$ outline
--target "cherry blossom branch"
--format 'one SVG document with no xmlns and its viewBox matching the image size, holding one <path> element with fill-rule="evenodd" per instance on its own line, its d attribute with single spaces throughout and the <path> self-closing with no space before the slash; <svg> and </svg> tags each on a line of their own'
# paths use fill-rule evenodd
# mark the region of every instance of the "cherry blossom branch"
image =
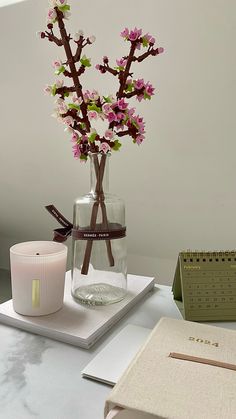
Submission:
<svg viewBox="0 0 236 419">
<path fill-rule="evenodd" d="M 75 60 L 72 53 L 69 40 L 67 34 L 64 23 L 63 19 L 64 17 L 63 13 L 56 7 L 55 9 L 57 16 L 58 24 L 62 40 L 70 69 L 70 70 L 74 84 L 76 93 L 78 97 L 82 99 L 81 108 L 81 109 L 86 127 L 87 131 L 90 131 L 91 126 L 87 115 L 87 106 L 84 100 L 83 94 L 82 91 L 82 87 L 80 83 L 75 65 Z"/>
</svg>

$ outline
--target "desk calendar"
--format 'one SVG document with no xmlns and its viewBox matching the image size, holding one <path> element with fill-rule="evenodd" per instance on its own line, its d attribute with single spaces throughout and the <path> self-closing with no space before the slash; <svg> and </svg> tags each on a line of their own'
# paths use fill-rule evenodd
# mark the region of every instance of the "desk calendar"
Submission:
<svg viewBox="0 0 236 419">
<path fill-rule="evenodd" d="M 185 319 L 195 321 L 227 321 L 236 320 L 236 251 L 216 252 L 187 252 L 179 253 L 172 290 L 175 301 Z"/>
</svg>

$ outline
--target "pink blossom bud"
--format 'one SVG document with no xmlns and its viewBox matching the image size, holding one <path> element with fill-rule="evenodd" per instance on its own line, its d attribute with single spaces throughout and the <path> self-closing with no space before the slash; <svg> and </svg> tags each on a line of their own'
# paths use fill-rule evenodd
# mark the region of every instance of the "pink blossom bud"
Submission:
<svg viewBox="0 0 236 419">
<path fill-rule="evenodd" d="M 72 136 L 71 139 L 72 142 L 75 143 L 77 142 L 79 137 L 76 131 L 73 130 Z"/>
<path fill-rule="evenodd" d="M 111 149 L 108 143 L 104 142 L 102 143 L 101 143 L 99 147 L 99 151 L 105 154 L 109 152 Z"/>
<path fill-rule="evenodd" d="M 97 120 L 98 118 L 98 113 L 95 111 L 90 111 L 89 110 L 88 115 L 89 120 Z"/>
<path fill-rule="evenodd" d="M 108 140 L 112 140 L 114 137 L 114 132 L 110 129 L 109 129 L 105 131 L 105 138 L 110 139 Z"/>
<path fill-rule="evenodd" d="M 44 32 L 40 31 L 39 31 L 36 33 L 38 37 L 42 39 L 46 37 L 46 34 Z"/>
<path fill-rule="evenodd" d="M 128 39 L 129 35 L 129 30 L 130 29 L 126 28 L 120 33 L 121 37 L 122 37 L 126 39 Z"/>
<path fill-rule="evenodd" d="M 60 7 L 61 6 L 63 6 L 67 4 L 67 0 L 56 0 L 56 5 Z"/>
<path fill-rule="evenodd" d="M 62 80 L 58 80 L 60 79 L 56 80 L 56 83 L 55 84 L 57 88 L 59 88 L 63 87 L 64 81 Z"/>
<path fill-rule="evenodd" d="M 141 144 L 143 141 L 145 137 L 143 135 L 139 135 L 136 137 L 136 141 L 135 141 L 138 145 L 142 145 Z"/>
<path fill-rule="evenodd" d="M 63 118 L 63 123 L 68 126 L 73 126 L 74 124 L 74 119 L 70 116 L 69 115 Z"/>
<path fill-rule="evenodd" d="M 84 32 L 81 30 L 80 30 L 74 34 L 74 39 L 77 43 L 80 39 L 80 38 L 84 36 Z"/>
<path fill-rule="evenodd" d="M 50 95 L 52 94 L 52 87 L 50 85 L 46 85 L 44 89 L 44 93 Z"/>
<path fill-rule="evenodd" d="M 60 60 L 57 60 L 53 61 L 52 65 L 55 69 L 59 69 L 62 65 L 62 61 Z"/>
<path fill-rule="evenodd" d="M 143 88 L 144 86 L 144 79 L 139 79 L 135 81 L 134 84 L 135 88 L 139 90 Z"/>
<path fill-rule="evenodd" d="M 93 35 L 88 38 L 88 39 L 91 44 L 95 42 L 96 41 L 96 37 Z"/>
<path fill-rule="evenodd" d="M 103 103 L 102 110 L 104 114 L 107 114 L 112 111 L 111 106 L 109 103 L 105 103 L 104 105 Z"/>
<path fill-rule="evenodd" d="M 50 9 L 48 10 L 47 19 L 49 23 L 50 23 L 54 21 L 57 17 L 57 15 L 55 9 Z"/>
<path fill-rule="evenodd" d="M 121 58 L 119 61 L 117 58 L 116 62 L 119 67 L 125 67 L 127 63 L 127 59 Z"/>
</svg>

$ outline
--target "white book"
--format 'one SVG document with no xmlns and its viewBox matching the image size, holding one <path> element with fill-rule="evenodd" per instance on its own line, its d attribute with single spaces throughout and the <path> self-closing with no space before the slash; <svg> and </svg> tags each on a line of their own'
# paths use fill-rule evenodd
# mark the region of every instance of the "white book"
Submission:
<svg viewBox="0 0 236 419">
<path fill-rule="evenodd" d="M 88 378 L 103 382 L 107 384 L 114 385 L 119 379 L 147 338 L 151 331 L 151 329 L 136 325 L 128 324 L 103 348 L 81 372 L 82 376 Z"/>
<path fill-rule="evenodd" d="M 26 316 L 21 315 L 15 312 L 13 308 L 12 299 L 0 305 L 0 322 L 12 326 L 37 334 L 67 343 L 85 348 L 89 348 L 106 332 L 119 320 L 146 294 L 154 288 L 154 278 L 132 275 L 128 275 L 127 282 L 128 293 L 124 300 L 117 303 L 105 306 L 88 307 L 81 305 L 74 301 L 71 295 L 71 273 L 67 272 L 66 276 L 64 302 L 62 309 L 55 313 L 49 315 L 36 317 Z"/>
</svg>

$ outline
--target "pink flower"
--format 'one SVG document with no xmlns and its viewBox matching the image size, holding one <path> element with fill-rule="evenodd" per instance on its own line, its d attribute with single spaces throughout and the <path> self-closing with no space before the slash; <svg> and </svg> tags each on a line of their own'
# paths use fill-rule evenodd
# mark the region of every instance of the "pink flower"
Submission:
<svg viewBox="0 0 236 419">
<path fill-rule="evenodd" d="M 150 96 L 154 95 L 154 92 L 155 88 L 148 82 L 145 86 L 145 92 L 148 93 L 146 94 Z"/>
<path fill-rule="evenodd" d="M 59 114 L 65 114 L 67 111 L 68 110 L 65 102 L 63 99 L 59 99 L 56 101 L 57 107 L 58 105 L 58 110 Z"/>
<path fill-rule="evenodd" d="M 142 143 L 145 137 L 143 135 L 139 135 L 136 137 L 136 141 L 135 142 L 139 145 Z"/>
<path fill-rule="evenodd" d="M 69 115 L 63 118 L 63 123 L 68 126 L 73 126 L 74 124 L 74 119 L 70 116 Z"/>
<path fill-rule="evenodd" d="M 44 89 L 44 93 L 50 95 L 52 94 L 52 87 L 50 85 L 46 85 Z"/>
<path fill-rule="evenodd" d="M 164 48 L 163 47 L 159 47 L 157 50 L 158 55 L 159 54 L 164 52 Z"/>
<path fill-rule="evenodd" d="M 81 153 L 81 152 L 78 144 L 74 144 L 72 148 L 74 156 L 74 158 L 78 159 L 79 157 L 80 159 Z"/>
<path fill-rule="evenodd" d="M 120 110 L 125 110 L 127 107 L 128 105 L 129 104 L 124 101 L 124 98 L 121 99 L 117 101 L 117 105 Z"/>
<path fill-rule="evenodd" d="M 60 7 L 61 6 L 62 6 L 66 5 L 67 1 L 68 0 L 56 0 L 56 5 Z"/>
<path fill-rule="evenodd" d="M 135 98 L 140 102 L 144 99 L 144 95 L 142 94 L 140 94 Z"/>
<path fill-rule="evenodd" d="M 79 137 L 76 131 L 73 131 L 72 135 L 71 140 L 73 143 L 77 143 Z"/>
<path fill-rule="evenodd" d="M 135 112 L 135 108 L 129 108 L 131 109 L 127 109 L 128 116 L 129 118 L 133 116 Z"/>
<path fill-rule="evenodd" d="M 56 60 L 54 62 L 53 60 L 52 66 L 56 69 L 60 69 L 58 68 L 62 67 L 62 61 L 60 60 Z"/>
<path fill-rule="evenodd" d="M 90 111 L 89 110 L 88 115 L 89 120 L 97 120 L 98 118 L 98 113 L 95 111 Z"/>
<path fill-rule="evenodd" d="M 153 36 L 148 33 L 144 35 L 143 38 L 145 40 L 150 44 L 154 45 L 156 40 L 155 39 Z"/>
<path fill-rule="evenodd" d="M 134 84 L 135 88 L 139 90 L 143 88 L 144 86 L 144 79 L 139 79 L 135 81 Z"/>
<path fill-rule="evenodd" d="M 120 122 L 125 119 L 125 114 L 121 112 L 118 112 L 116 116 L 117 116 L 117 121 Z"/>
<path fill-rule="evenodd" d="M 47 18 L 47 22 L 49 23 L 54 22 L 54 21 L 57 17 L 56 11 L 53 9 L 49 9 L 48 11 Z"/>
<path fill-rule="evenodd" d="M 90 92 L 89 98 L 91 99 L 89 100 L 95 101 L 99 99 L 99 94 L 96 90 L 92 90 L 94 91 Z"/>
<path fill-rule="evenodd" d="M 104 153 L 105 154 L 111 150 L 111 148 L 108 143 L 104 142 L 102 142 L 99 147 L 99 151 Z"/>
<path fill-rule="evenodd" d="M 77 96 L 73 96 L 72 99 L 73 103 L 79 106 L 80 106 L 82 102 L 82 98 L 80 97 L 78 98 Z"/>
<path fill-rule="evenodd" d="M 109 129 L 105 131 L 105 138 L 110 139 L 108 140 L 112 140 L 114 136 L 114 132 L 110 129 Z"/>
<path fill-rule="evenodd" d="M 116 114 L 113 112 L 109 112 L 108 115 L 106 115 L 109 122 L 110 123 L 114 121 L 116 121 Z"/>
<path fill-rule="evenodd" d="M 129 30 L 130 29 L 126 28 L 120 33 L 121 37 L 122 37 L 126 39 L 128 39 L 129 35 Z"/>
<path fill-rule="evenodd" d="M 116 62 L 119 67 L 125 67 L 127 63 L 127 59 L 121 58 L 119 61 L 117 58 Z"/>
<path fill-rule="evenodd" d="M 64 81 L 62 80 L 58 80 L 60 79 L 56 80 L 56 83 L 55 84 L 57 88 L 59 88 L 63 87 Z"/>
<path fill-rule="evenodd" d="M 112 110 L 111 109 L 111 105 L 109 103 L 105 103 L 104 105 L 103 103 L 102 110 L 104 114 L 106 114 L 110 113 Z"/>
<path fill-rule="evenodd" d="M 137 29 L 135 26 L 134 30 L 131 30 L 129 36 L 129 40 L 131 41 L 135 41 L 142 35 L 142 31 L 141 29 Z"/>
</svg>

